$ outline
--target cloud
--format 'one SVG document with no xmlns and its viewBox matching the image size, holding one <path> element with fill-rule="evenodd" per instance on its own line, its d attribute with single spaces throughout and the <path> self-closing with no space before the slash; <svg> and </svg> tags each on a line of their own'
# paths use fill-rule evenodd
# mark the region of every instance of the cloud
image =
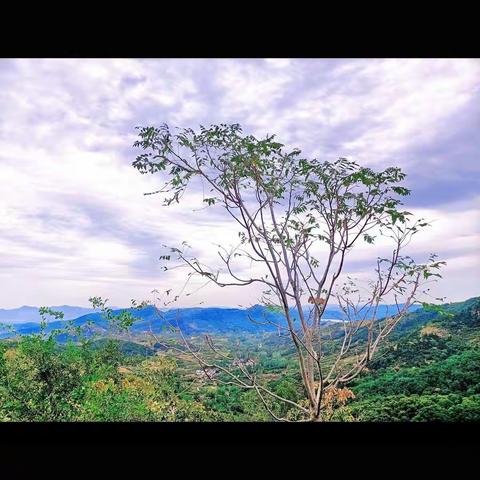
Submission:
<svg viewBox="0 0 480 480">
<path fill-rule="evenodd" d="M 407 209 L 437 220 L 412 251 L 420 255 L 435 249 L 449 261 L 444 282 L 437 288 L 456 300 L 474 294 L 478 268 L 477 256 L 479 207 L 478 199 L 480 139 L 477 134 L 480 117 L 480 62 L 476 60 L 244 59 L 230 60 L 174 59 L 5 59 L 0 61 L 0 177 L 3 186 L 0 207 L 0 306 L 13 307 L 23 304 L 85 304 L 89 295 L 107 295 L 115 305 L 127 304 L 131 297 L 143 297 L 154 288 L 182 287 L 186 272 L 180 270 L 164 273 L 158 260 L 163 244 L 176 245 L 187 239 L 198 257 L 213 265 L 218 261 L 216 243 L 227 246 L 238 241 L 237 231 L 221 209 L 205 209 L 201 203 L 206 191 L 197 183 L 184 198 L 184 204 L 163 208 L 160 196 L 143 196 L 161 186 L 157 176 L 141 175 L 131 167 L 137 125 L 197 126 L 223 122 L 242 123 L 246 132 L 261 136 L 273 132 L 288 148 L 299 147 L 308 155 L 331 160 L 343 155 L 378 169 L 397 164 L 406 170 L 413 195 L 405 200 Z M 255 303 L 259 287 L 224 290 L 208 286 L 184 302 L 231 305 Z M 352 258 L 352 269 L 367 272 L 372 249 L 359 249 Z"/>
</svg>

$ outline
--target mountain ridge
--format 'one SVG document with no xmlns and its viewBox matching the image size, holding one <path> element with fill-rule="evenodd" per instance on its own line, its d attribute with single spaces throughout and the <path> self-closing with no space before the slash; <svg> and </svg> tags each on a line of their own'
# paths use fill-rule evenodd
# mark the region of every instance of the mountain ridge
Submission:
<svg viewBox="0 0 480 480">
<path fill-rule="evenodd" d="M 123 308 L 113 310 L 113 314 L 117 315 L 123 312 L 129 312 L 137 319 L 130 329 L 134 332 L 139 333 L 143 331 L 163 332 L 169 327 L 178 327 L 186 334 L 247 332 L 277 331 L 278 327 L 270 323 L 274 322 L 286 327 L 286 321 L 283 314 L 261 305 L 255 305 L 248 308 L 220 307 L 194 307 L 160 310 L 153 306 L 147 306 L 141 309 Z M 110 323 L 103 317 L 101 312 L 91 309 L 88 313 L 75 318 L 64 318 L 64 320 L 49 321 L 47 331 L 64 327 L 68 321 L 72 321 L 75 326 L 81 326 L 91 322 L 98 329 L 107 331 Z M 38 332 L 40 329 L 39 318 L 38 322 L 9 322 L 19 334 L 28 334 Z M 340 321 L 345 317 L 338 306 L 332 305 L 326 309 L 323 318 L 324 322 Z M 382 305 L 379 309 L 379 317 L 384 316 L 393 309 L 393 305 Z M 299 320 L 298 313 L 292 309 L 292 317 L 295 322 Z M 312 307 L 305 307 L 305 311 Z M 412 307 L 411 311 L 417 309 Z"/>
</svg>

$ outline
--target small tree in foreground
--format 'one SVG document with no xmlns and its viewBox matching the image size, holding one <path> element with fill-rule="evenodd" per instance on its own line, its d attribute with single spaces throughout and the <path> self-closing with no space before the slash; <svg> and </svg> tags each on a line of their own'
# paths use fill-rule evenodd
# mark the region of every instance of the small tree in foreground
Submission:
<svg viewBox="0 0 480 480">
<path fill-rule="evenodd" d="M 160 258 L 170 261 L 172 254 L 190 269 L 189 277 L 198 275 L 221 287 L 257 284 L 262 287 L 261 301 L 274 311 L 283 313 L 284 321 L 275 323 L 279 330 L 290 336 L 298 359 L 299 370 L 305 393 L 304 401 L 293 402 L 265 388 L 250 369 L 241 364 L 240 373 L 219 366 L 233 383 L 256 392 L 268 408 L 268 398 L 295 406 L 303 419 L 315 421 L 328 418 L 331 405 L 344 402 L 349 396 L 346 385 L 364 370 L 380 345 L 417 300 L 423 282 L 427 281 L 442 264 L 432 254 L 427 263 L 419 264 L 403 253 L 403 249 L 426 223 L 422 220 L 411 220 L 411 213 L 401 210 L 401 198 L 411 192 L 400 184 L 405 176 L 399 168 L 393 167 L 377 172 L 343 158 L 333 162 L 323 162 L 303 158 L 299 149 L 288 152 L 271 135 L 262 140 L 243 134 L 240 125 L 221 125 L 208 128 L 171 130 L 168 126 L 139 128 L 139 139 L 134 145 L 142 150 L 132 165 L 142 173 L 160 173 L 165 181 L 163 188 L 153 193 L 166 193 L 165 206 L 180 201 L 190 183 L 200 181 L 208 195 L 202 200 L 206 207 L 222 207 L 239 227 L 239 244 L 229 249 L 219 245 L 219 257 L 223 268 L 212 269 L 190 254 L 186 243 Z M 392 241 L 391 255 L 376 260 L 374 277 L 363 286 L 349 277 L 341 276 L 349 253 L 358 242 L 373 243 L 380 236 Z M 339 338 L 332 340 L 333 330 L 320 323 L 332 296 L 345 314 Z M 387 299 L 398 306 L 384 318 L 379 318 L 379 306 Z M 204 368 L 215 367 L 192 351 Z M 244 278 L 244 271 L 253 264 L 252 276 Z"/>
</svg>

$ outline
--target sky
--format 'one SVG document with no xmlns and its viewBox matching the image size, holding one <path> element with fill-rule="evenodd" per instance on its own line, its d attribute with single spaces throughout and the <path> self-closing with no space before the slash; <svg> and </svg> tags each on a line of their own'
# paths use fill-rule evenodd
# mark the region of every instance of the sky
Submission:
<svg viewBox="0 0 480 480">
<path fill-rule="evenodd" d="M 162 186 L 157 177 L 142 175 L 130 165 L 135 158 L 136 126 L 168 124 L 172 126 L 191 127 L 221 123 L 241 123 L 245 132 L 260 137 L 273 133 L 289 149 L 300 148 L 305 156 L 330 161 L 342 156 L 376 169 L 399 165 L 407 174 L 406 186 L 413 190 L 406 202 L 406 209 L 433 222 L 430 228 L 417 236 L 406 252 L 423 262 L 431 251 L 447 262 L 442 281 L 432 287 L 432 294 L 455 302 L 480 294 L 480 134 L 480 60 L 460 59 L 0 59 L 0 308 L 14 308 L 23 305 L 88 305 L 89 296 L 107 297 L 111 305 L 127 306 L 131 299 L 152 299 L 151 290 L 182 289 L 187 271 L 180 269 L 163 273 L 158 257 L 164 253 L 163 244 L 176 246 L 186 239 L 205 262 L 216 262 L 216 244 L 236 243 L 238 230 L 226 218 L 198 207 L 202 192 L 191 191 L 183 204 L 163 208 L 161 196 L 142 195 Z M 257 302 L 258 287 L 221 289 L 212 284 L 181 300 L 178 305 L 248 306 Z M 372 270 L 380 248 L 366 245 L 353 252 L 346 270 L 365 275 Z"/>
</svg>

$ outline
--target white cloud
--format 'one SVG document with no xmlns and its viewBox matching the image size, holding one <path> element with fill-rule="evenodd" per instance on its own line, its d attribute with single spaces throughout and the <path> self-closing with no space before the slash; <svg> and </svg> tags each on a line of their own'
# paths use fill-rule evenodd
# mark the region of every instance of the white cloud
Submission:
<svg viewBox="0 0 480 480">
<path fill-rule="evenodd" d="M 286 68 L 290 66 L 292 61 L 290 59 L 286 58 L 269 58 L 265 59 L 265 61 L 268 65 L 279 69 Z"/>
<path fill-rule="evenodd" d="M 164 276 L 156 264 L 161 243 L 177 244 L 187 239 L 206 262 L 216 262 L 216 250 L 211 243 L 236 243 L 238 230 L 206 210 L 195 211 L 201 202 L 199 191 L 187 195 L 183 205 L 162 208 L 160 196 L 146 197 L 142 193 L 159 188 L 158 178 L 140 175 L 131 166 L 136 125 L 163 123 L 195 127 L 198 123 L 237 122 L 254 134 L 277 133 L 279 140 L 304 148 L 305 152 L 331 156 L 350 155 L 360 161 L 386 167 L 405 150 L 420 144 L 435 144 L 449 120 L 454 122 L 479 91 L 480 63 L 474 60 L 356 60 L 348 61 L 271 59 L 259 60 L 231 60 L 25 59 L 0 61 L 0 179 L 3 187 L 0 208 L 0 281 L 0 307 L 14 307 L 20 304 L 71 303 L 84 304 L 89 295 L 103 294 L 119 306 L 155 288 L 168 287 L 171 282 L 180 288 L 185 277 L 181 270 Z M 447 280 L 452 296 L 458 299 L 474 293 L 475 287 L 465 279 L 476 276 L 475 246 L 479 239 L 477 203 L 451 215 L 448 204 L 417 213 L 439 220 L 415 245 L 416 252 L 438 250 L 450 259 Z M 256 302 L 257 286 L 246 290 L 205 288 L 188 303 L 235 304 Z M 371 250 L 356 251 L 354 260 L 368 260 Z M 440 168 L 436 176 L 448 179 L 449 172 Z"/>
</svg>

